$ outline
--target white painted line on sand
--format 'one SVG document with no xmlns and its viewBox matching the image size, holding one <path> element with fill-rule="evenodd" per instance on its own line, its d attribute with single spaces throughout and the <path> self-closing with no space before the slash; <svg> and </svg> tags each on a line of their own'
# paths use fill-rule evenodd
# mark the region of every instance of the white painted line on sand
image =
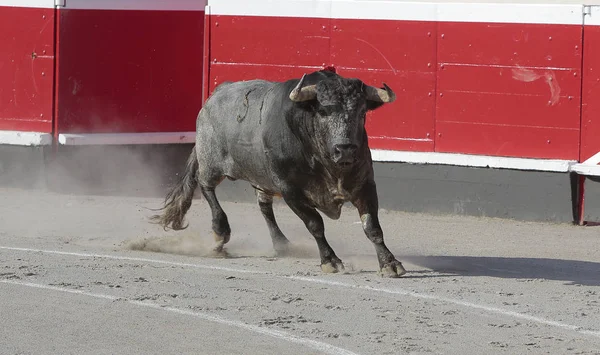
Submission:
<svg viewBox="0 0 600 355">
<path fill-rule="evenodd" d="M 295 280 L 324 284 L 328 285 L 367 290 L 392 294 L 408 296 L 424 299 L 428 299 L 442 302 L 454 304 L 470 308 L 482 310 L 488 312 L 516 318 L 564 329 L 578 332 L 586 335 L 590 335 L 595 337 L 600 338 L 600 331 L 582 329 L 582 327 L 538 317 L 520 313 L 495 307 L 487 306 L 465 301 L 440 296 L 417 293 L 399 288 L 392 288 L 376 287 L 365 285 L 360 285 L 344 283 L 335 281 L 316 278 L 310 278 L 298 276 L 287 276 L 287 278 Z"/>
<path fill-rule="evenodd" d="M 10 280 L 0 280 L 0 283 L 9 284 L 48 290 L 82 295 L 102 299 L 114 301 L 121 300 L 137 306 L 150 308 L 158 310 L 171 312 L 183 315 L 195 317 L 204 320 L 225 325 L 239 328 L 263 335 L 269 336 L 289 342 L 303 345 L 326 354 L 339 355 L 357 355 L 357 353 L 322 342 L 310 339 L 299 337 L 286 332 L 253 325 L 234 320 L 227 319 L 219 316 L 171 307 L 165 307 L 156 303 L 138 301 L 104 294 L 94 293 L 84 291 L 33 283 Z"/>
<path fill-rule="evenodd" d="M 500 315 L 529 321 L 558 328 L 577 332 L 584 335 L 600 338 L 600 331 L 583 329 L 583 327 L 516 312 L 496 307 L 488 306 L 446 297 L 418 293 L 397 287 L 391 288 L 352 284 L 320 278 L 312 278 L 308 277 L 283 275 L 261 271 L 257 271 L 208 265 L 175 262 L 145 258 L 141 258 L 98 254 L 70 252 L 27 248 L 23 248 L 0 246 L 0 250 L 7 250 L 42 253 L 48 254 L 61 255 L 102 258 L 116 260 L 136 261 L 202 269 L 262 275 L 291 280 L 313 283 L 326 284 L 332 286 L 378 292 L 396 295 L 402 295 L 422 299 L 428 299 L 457 305 L 469 308 L 482 310 L 486 312 L 499 314 Z"/>
<path fill-rule="evenodd" d="M 173 266 L 188 267 L 203 269 L 252 274 L 262 274 L 266 275 L 271 274 L 263 271 L 248 270 L 208 265 L 195 264 L 187 263 L 183 263 L 153 259 L 132 257 L 118 256 L 102 254 L 81 253 L 75 252 L 70 252 L 47 250 L 27 248 L 10 247 L 0 246 L 0 249 L 9 250 L 29 252 L 35 252 L 49 254 L 74 256 L 85 257 L 90 257 L 119 260 L 146 262 L 169 265 Z"/>
</svg>

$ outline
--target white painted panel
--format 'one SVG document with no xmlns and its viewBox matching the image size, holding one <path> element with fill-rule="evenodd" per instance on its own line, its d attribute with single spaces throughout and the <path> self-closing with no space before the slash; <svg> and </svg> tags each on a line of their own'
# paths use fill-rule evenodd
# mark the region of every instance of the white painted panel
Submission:
<svg viewBox="0 0 600 355">
<path fill-rule="evenodd" d="M 65 145 L 128 145 L 132 144 L 136 145 L 141 144 L 164 144 L 191 143 L 195 143 L 195 132 L 158 132 L 156 133 L 101 133 L 79 134 L 59 134 L 58 140 L 60 144 Z"/>
<path fill-rule="evenodd" d="M 561 160 L 538 159 L 487 156 L 446 153 L 378 150 L 371 150 L 372 158 L 375 161 L 388 162 L 403 162 L 415 164 L 432 164 L 477 167 L 499 168 L 521 170 L 564 172 L 568 172 L 570 168 L 577 161 Z"/>
<path fill-rule="evenodd" d="M 583 24 L 583 5 L 571 4 L 528 4 L 506 3 L 439 3 L 437 6 L 437 20 L 443 22 L 471 22 L 504 23 L 545 24 L 554 24 L 579 25 Z"/>
<path fill-rule="evenodd" d="M 48 133 L 32 132 L 10 131 L 0 131 L 0 144 L 10 145 L 29 146 L 39 146 L 50 145 L 52 142 L 52 135 Z"/>
<path fill-rule="evenodd" d="M 331 0 L 286 0 L 288 1 L 277 0 L 209 0 L 209 5 L 211 8 L 211 15 L 229 15 L 252 16 L 263 16 L 309 18 L 331 18 Z"/>
<path fill-rule="evenodd" d="M 558 24 L 575 25 L 583 23 L 583 5 L 570 3 L 536 3 L 442 2 L 383 0 L 279 0 L 209 0 L 209 4 L 213 10 L 212 14 L 219 15 L 291 17 L 308 18 L 369 19 L 382 20 L 400 20 L 464 22 L 514 23 L 539 24 Z"/>
<path fill-rule="evenodd" d="M 207 4 L 207 0 L 64 0 L 64 9 L 71 9 L 105 10 L 144 10 L 167 11 L 204 11 L 204 9 Z"/>
<path fill-rule="evenodd" d="M 589 6 L 587 7 L 585 12 L 586 14 L 584 20 L 584 24 L 587 26 L 600 26 L 600 5 L 597 5 L 593 6 Z"/>
<path fill-rule="evenodd" d="M 55 0 L 0 0 L 0 6 L 9 7 L 14 7 L 35 8 L 55 8 Z"/>
<path fill-rule="evenodd" d="M 425 2 L 405 2 L 386 0 L 388 1 L 368 0 L 332 0 L 332 18 L 341 19 L 364 19 L 387 20 L 427 21 L 435 21 L 437 4 Z"/>
</svg>

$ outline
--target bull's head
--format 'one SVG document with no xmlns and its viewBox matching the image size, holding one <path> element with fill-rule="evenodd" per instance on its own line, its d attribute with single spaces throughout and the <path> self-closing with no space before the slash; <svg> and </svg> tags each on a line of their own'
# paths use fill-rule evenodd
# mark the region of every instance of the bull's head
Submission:
<svg viewBox="0 0 600 355">
<path fill-rule="evenodd" d="M 297 102 L 310 102 L 315 114 L 316 138 L 325 149 L 328 157 L 341 168 L 351 168 L 356 160 L 356 154 L 365 142 L 365 122 L 366 112 L 380 107 L 386 103 L 392 103 L 396 98 L 395 93 L 384 83 L 382 88 L 371 87 L 357 79 L 343 78 L 336 74 L 332 74 L 313 85 L 304 85 L 306 73 L 289 95 L 290 100 Z"/>
</svg>

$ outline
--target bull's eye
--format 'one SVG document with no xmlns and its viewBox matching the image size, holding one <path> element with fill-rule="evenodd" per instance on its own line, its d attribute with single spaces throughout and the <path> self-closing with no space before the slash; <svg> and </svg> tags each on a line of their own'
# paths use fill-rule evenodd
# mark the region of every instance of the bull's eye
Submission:
<svg viewBox="0 0 600 355">
<path fill-rule="evenodd" d="M 334 104 L 332 105 L 320 105 L 318 109 L 317 110 L 320 116 L 331 116 L 335 114 L 336 112 L 340 112 L 342 108 L 338 105 Z"/>
</svg>

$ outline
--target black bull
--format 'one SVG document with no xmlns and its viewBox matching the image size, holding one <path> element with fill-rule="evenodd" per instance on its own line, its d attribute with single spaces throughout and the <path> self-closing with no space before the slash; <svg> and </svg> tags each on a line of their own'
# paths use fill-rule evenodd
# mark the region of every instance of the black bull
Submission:
<svg viewBox="0 0 600 355">
<path fill-rule="evenodd" d="M 317 71 L 298 79 L 279 82 L 256 80 L 224 83 L 217 87 L 201 109 L 197 118 L 195 146 L 188 159 L 185 172 L 166 197 L 163 214 L 152 217 L 165 228 L 182 229 L 184 217 L 191 205 L 195 189 L 199 186 L 212 211 L 212 226 L 217 244 L 216 251 L 220 252 L 232 233 L 227 217 L 215 195 L 215 187 L 226 178 L 247 181 L 256 189 L 259 207 L 265 219 L 276 251 L 284 254 L 290 243 L 278 226 L 273 211 L 273 196 L 281 196 L 286 203 L 303 222 L 316 241 L 320 254 L 322 272 L 342 271 L 344 266 L 325 238 L 323 220 L 317 209 L 332 219 L 339 219 L 343 202 L 350 202 L 357 208 L 364 232 L 375 247 L 382 276 L 397 277 L 407 272 L 384 243 L 383 232 L 378 219 L 378 199 L 368 140 L 364 125 L 366 112 L 396 100 L 393 91 L 386 85 L 381 89 L 366 85 L 361 80 L 344 78 L 330 71 Z"/>
</svg>

